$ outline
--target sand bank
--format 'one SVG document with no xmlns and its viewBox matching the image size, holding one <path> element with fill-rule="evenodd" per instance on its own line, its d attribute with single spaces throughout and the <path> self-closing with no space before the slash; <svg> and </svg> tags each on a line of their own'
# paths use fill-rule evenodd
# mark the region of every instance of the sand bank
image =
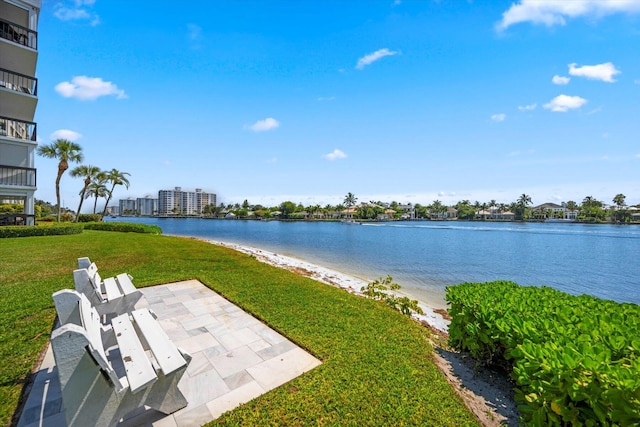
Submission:
<svg viewBox="0 0 640 427">
<path fill-rule="evenodd" d="M 369 283 L 365 280 L 288 256 L 283 255 L 248 246 L 212 240 L 206 240 L 210 243 L 233 249 L 253 256 L 259 261 L 306 276 L 323 283 L 338 287 L 356 295 L 362 295 L 360 289 Z M 424 312 L 424 315 L 415 314 L 411 316 L 417 320 L 426 322 L 432 327 L 444 332 L 448 330 L 449 321 L 443 318 L 442 314 L 436 313 L 429 302 L 418 300 L 418 304 Z M 401 293 L 411 298 L 416 300 L 416 297 L 405 293 Z"/>
</svg>

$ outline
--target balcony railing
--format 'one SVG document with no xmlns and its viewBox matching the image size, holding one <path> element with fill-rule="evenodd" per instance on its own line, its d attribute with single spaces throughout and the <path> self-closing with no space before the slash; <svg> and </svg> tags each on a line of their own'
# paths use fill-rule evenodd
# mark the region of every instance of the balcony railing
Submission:
<svg viewBox="0 0 640 427">
<path fill-rule="evenodd" d="M 31 141 L 36 141 L 36 123 L 18 120 L 16 119 L 0 116 L 0 137 L 4 136 L 14 138 Z"/>
<path fill-rule="evenodd" d="M 34 168 L 19 167 L 13 166 L 0 165 L 0 185 L 9 186 L 36 187 L 36 169 Z"/>
<path fill-rule="evenodd" d="M 35 215 L 22 213 L 20 214 L 0 214 L 0 226 L 23 225 L 27 225 L 29 217 L 31 218 L 33 223 L 35 219 Z"/>
<path fill-rule="evenodd" d="M 37 49 L 37 32 L 8 21 L 0 19 L 0 37 L 14 42 L 28 47 L 33 49 Z"/>
<path fill-rule="evenodd" d="M 32 95 L 37 96 L 37 79 L 32 77 L 0 68 L 0 87 L 3 87 L 7 89 Z"/>
</svg>

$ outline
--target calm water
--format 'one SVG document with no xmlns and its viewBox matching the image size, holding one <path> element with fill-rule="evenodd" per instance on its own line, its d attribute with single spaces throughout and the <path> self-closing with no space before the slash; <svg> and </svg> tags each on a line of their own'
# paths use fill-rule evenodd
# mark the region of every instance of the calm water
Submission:
<svg viewBox="0 0 640 427">
<path fill-rule="evenodd" d="M 252 246 L 302 259 L 312 263 L 370 280 L 389 274 L 410 294 L 427 301 L 442 302 L 445 286 L 470 281 L 511 280 L 523 285 L 546 285 L 573 294 L 585 293 L 612 300 L 640 304 L 640 226 L 591 225 L 552 223 L 543 224 L 448 222 L 395 222 L 359 225 L 335 223 L 182 219 L 128 218 L 122 220 L 159 225 L 165 234 L 197 237 Z"/>
</svg>

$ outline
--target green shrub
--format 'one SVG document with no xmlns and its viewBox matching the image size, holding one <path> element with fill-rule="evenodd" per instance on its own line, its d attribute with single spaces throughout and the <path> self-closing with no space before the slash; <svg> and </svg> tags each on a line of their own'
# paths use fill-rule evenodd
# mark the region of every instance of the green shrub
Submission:
<svg viewBox="0 0 640 427">
<path fill-rule="evenodd" d="M 53 225 L 44 227 L 38 226 L 6 226 L 0 227 L 0 238 L 28 237 L 37 236 L 62 235 L 80 234 L 83 230 L 82 225 L 74 224 L 66 224 L 62 225 Z"/>
<path fill-rule="evenodd" d="M 78 222 L 86 223 L 87 222 L 99 222 L 103 219 L 101 214 L 81 214 L 79 215 L 78 216 Z"/>
<path fill-rule="evenodd" d="M 523 287 L 511 282 L 492 282 L 488 283 L 467 283 L 447 288 L 446 300 L 451 304 L 450 344 L 459 350 L 468 351 L 481 363 L 498 364 L 507 367 L 516 383 L 516 400 L 525 423 L 532 425 L 638 425 L 640 421 L 640 305 L 619 303 L 585 295 L 574 296 L 546 287 Z"/>
<path fill-rule="evenodd" d="M 419 314 L 424 314 L 423 310 L 418 305 L 418 300 L 412 300 L 405 296 L 399 297 L 391 292 L 387 292 L 401 289 L 400 285 L 394 282 L 391 276 L 388 275 L 384 278 L 380 278 L 361 287 L 361 291 L 366 297 L 380 301 L 399 311 L 403 314 L 410 316 L 412 312 Z"/>
<path fill-rule="evenodd" d="M 90 222 L 84 224 L 84 228 L 90 230 L 112 231 L 123 232 L 145 233 L 148 234 L 162 234 L 162 231 L 160 227 L 153 225 L 118 222 Z"/>
</svg>

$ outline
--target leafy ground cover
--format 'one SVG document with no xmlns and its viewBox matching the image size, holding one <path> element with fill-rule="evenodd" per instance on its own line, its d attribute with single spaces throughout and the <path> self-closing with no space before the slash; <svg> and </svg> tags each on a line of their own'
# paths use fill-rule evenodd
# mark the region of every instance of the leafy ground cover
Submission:
<svg viewBox="0 0 640 427">
<path fill-rule="evenodd" d="M 515 396 L 525 422 L 530 425 L 640 425 L 640 306 L 598 299 L 587 295 L 575 296 L 547 287 L 524 287 L 511 282 L 499 282 L 467 283 L 447 288 L 446 300 L 451 304 L 450 342 L 454 348 L 469 352 L 476 360 L 489 364 L 498 364 L 510 369 L 517 386 Z"/>
<path fill-rule="evenodd" d="M 420 425 L 455 426 L 478 425 L 476 417 L 470 413 L 433 362 L 426 330 L 383 303 L 354 296 L 338 289 L 259 262 L 247 255 L 192 239 L 146 234 L 86 230 L 76 235 L 12 238 L 0 240 L 0 411 L 0 425 L 8 425 L 16 408 L 23 385 L 49 339 L 55 316 L 51 294 L 60 289 L 73 287 L 72 271 L 79 256 L 87 256 L 96 261 L 105 277 L 125 271 L 133 275 L 135 284 L 139 287 L 196 278 L 301 346 L 323 361 L 321 366 L 225 415 L 212 423 L 228 425 Z"/>
</svg>

